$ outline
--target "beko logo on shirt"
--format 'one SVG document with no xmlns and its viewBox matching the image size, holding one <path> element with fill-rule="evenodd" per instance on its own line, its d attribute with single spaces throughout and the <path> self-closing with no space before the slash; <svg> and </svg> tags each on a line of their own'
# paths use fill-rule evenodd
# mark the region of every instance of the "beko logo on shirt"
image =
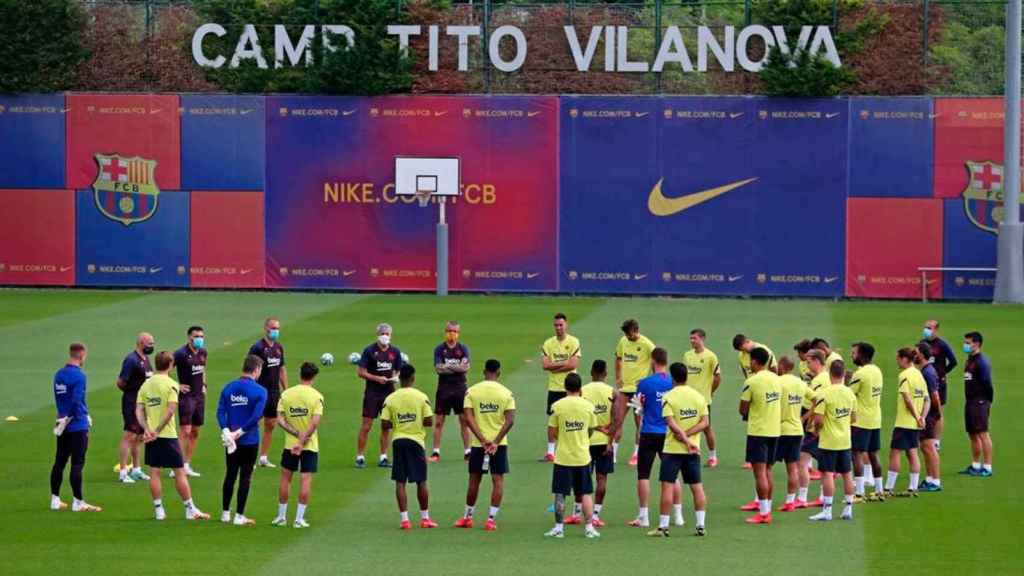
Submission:
<svg viewBox="0 0 1024 576">
<path fill-rule="evenodd" d="M 161 403 L 161 399 L 158 397 L 146 397 L 145 400 L 147 407 L 158 407 Z"/>
<path fill-rule="evenodd" d="M 480 402 L 479 405 L 479 413 L 495 413 L 499 411 L 499 404 L 492 402 Z"/>
<path fill-rule="evenodd" d="M 296 417 L 303 417 L 308 416 L 309 412 L 308 408 L 302 407 L 289 407 L 289 415 Z"/>
<path fill-rule="evenodd" d="M 401 412 L 397 414 L 397 421 L 401 424 L 413 423 L 417 421 L 418 417 L 417 413 L 401 413 Z"/>
<path fill-rule="evenodd" d="M 595 405 L 595 408 L 594 412 L 599 415 L 608 413 L 609 409 L 610 408 L 606 405 L 602 404 L 603 405 Z"/>
<path fill-rule="evenodd" d="M 230 394 L 230 402 L 232 407 L 241 406 L 247 406 L 249 400 L 247 396 L 242 395 Z"/>
<path fill-rule="evenodd" d="M 565 430 L 567 432 L 574 432 L 583 431 L 585 428 L 585 423 L 581 421 L 572 420 L 568 420 L 564 422 Z"/>
<path fill-rule="evenodd" d="M 851 409 L 847 407 L 843 407 L 834 409 L 834 416 L 837 418 L 841 418 L 850 417 Z"/>
<path fill-rule="evenodd" d="M 202 374 L 205 370 L 205 366 L 203 365 L 194 365 L 191 367 L 191 371 L 192 375 Z"/>
<path fill-rule="evenodd" d="M 777 392 L 772 391 L 765 393 L 765 403 L 771 403 L 779 400 L 781 395 Z"/>
<path fill-rule="evenodd" d="M 699 415 L 699 411 L 697 409 L 689 408 L 684 408 L 679 410 L 679 414 L 680 418 L 684 419 L 693 418 L 697 417 Z"/>
<path fill-rule="evenodd" d="M 393 363 L 389 361 L 380 361 L 376 361 L 377 371 L 381 372 L 385 372 L 393 370 Z"/>
<path fill-rule="evenodd" d="M 788 401 L 791 406 L 792 405 L 802 404 L 803 399 L 803 395 L 797 394 L 788 394 Z"/>
<path fill-rule="evenodd" d="M 269 357 L 266 363 L 267 367 L 277 367 L 281 364 L 281 359 L 277 357 Z"/>
<path fill-rule="evenodd" d="M 880 397 L 882 394 L 882 390 L 883 390 L 882 386 L 873 386 L 871 392 L 872 397 Z"/>
<path fill-rule="evenodd" d="M 54 388 L 56 394 L 65 394 L 67 391 L 67 387 L 65 384 L 61 383 L 55 383 Z"/>
</svg>

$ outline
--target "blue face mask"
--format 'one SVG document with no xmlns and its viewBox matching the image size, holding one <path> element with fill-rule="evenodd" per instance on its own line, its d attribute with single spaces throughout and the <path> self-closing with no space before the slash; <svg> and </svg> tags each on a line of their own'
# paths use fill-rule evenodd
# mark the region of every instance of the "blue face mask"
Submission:
<svg viewBox="0 0 1024 576">
<path fill-rule="evenodd" d="M 204 346 L 204 338 L 202 337 L 194 337 L 192 341 L 193 347 L 197 349 L 202 349 Z"/>
<path fill-rule="evenodd" d="M 933 336 L 933 332 L 932 329 L 928 328 L 924 328 L 923 331 L 923 336 L 925 339 L 929 339 Z"/>
<path fill-rule="evenodd" d="M 271 341 L 276 341 L 279 337 L 279 330 L 277 329 L 272 329 L 268 331 L 268 336 Z"/>
<path fill-rule="evenodd" d="M 962 347 L 964 353 L 969 354 L 972 352 L 972 348 L 971 344 L 965 342 Z"/>
</svg>

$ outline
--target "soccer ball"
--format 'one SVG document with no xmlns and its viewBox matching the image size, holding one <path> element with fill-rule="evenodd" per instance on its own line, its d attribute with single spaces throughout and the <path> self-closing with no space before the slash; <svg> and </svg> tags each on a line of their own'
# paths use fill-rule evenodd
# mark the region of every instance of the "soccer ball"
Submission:
<svg viewBox="0 0 1024 576">
<path fill-rule="evenodd" d="M 332 354 L 328 353 L 323 353 L 320 358 L 320 363 L 324 366 L 332 366 L 334 362 L 334 358 Z"/>
<path fill-rule="evenodd" d="M 401 355 L 402 362 L 407 364 L 410 360 L 409 356 L 406 353 L 402 352 Z"/>
<path fill-rule="evenodd" d="M 357 352 L 352 352 L 348 357 L 348 362 L 353 365 L 358 364 L 359 360 L 361 359 L 361 355 Z"/>
</svg>

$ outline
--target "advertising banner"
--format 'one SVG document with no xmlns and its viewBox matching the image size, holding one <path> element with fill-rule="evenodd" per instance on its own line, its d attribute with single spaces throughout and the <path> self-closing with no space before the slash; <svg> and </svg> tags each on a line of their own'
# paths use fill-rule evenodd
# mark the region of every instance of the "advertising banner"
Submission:
<svg viewBox="0 0 1024 576">
<path fill-rule="evenodd" d="M 928 98 L 852 98 L 850 102 L 851 111 L 850 154 L 850 179 L 849 196 L 854 197 L 932 197 L 933 123 L 932 100 Z"/>
<path fill-rule="evenodd" d="M 263 194 L 259 192 L 224 192 L 205 191 L 191 193 L 190 204 L 190 259 L 191 287 L 217 287 L 260 288 L 265 285 L 265 264 Z"/>
<path fill-rule="evenodd" d="M 233 95 L 182 95 L 181 100 L 181 188 L 188 190 L 210 190 L 223 191 L 246 190 L 262 191 L 264 182 L 265 138 L 265 97 Z"/>
<path fill-rule="evenodd" d="M 24 189 L 32 188 L 61 189 L 65 186 L 65 101 L 63 93 L 39 95 L 0 95 L 0 187 Z"/>
<path fill-rule="evenodd" d="M 0 285 L 73 285 L 75 281 L 75 200 L 73 191 L 63 190 L 0 190 L 0 202 L 4 207 L 6 225 L 0 227 Z"/>
</svg>

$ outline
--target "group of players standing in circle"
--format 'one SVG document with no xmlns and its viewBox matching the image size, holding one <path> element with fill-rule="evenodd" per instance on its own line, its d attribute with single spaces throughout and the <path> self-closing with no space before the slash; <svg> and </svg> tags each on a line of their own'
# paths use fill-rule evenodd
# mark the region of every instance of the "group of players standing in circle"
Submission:
<svg viewBox="0 0 1024 576">
<path fill-rule="evenodd" d="M 772 464 L 784 461 L 787 473 L 786 501 L 778 512 L 821 506 L 811 520 L 831 520 L 837 473 L 844 482 L 844 519 L 853 519 L 853 503 L 941 490 L 938 457 L 945 399 L 945 377 L 957 364 L 951 348 L 938 337 L 938 322 L 929 320 L 919 345 L 898 350 L 899 388 L 888 473 L 883 486 L 879 458 L 883 379 L 872 344 L 860 341 L 852 346 L 853 371 L 824 339 L 804 340 L 795 346 L 799 364 L 740 334 L 733 339 L 744 381 L 738 411 L 748 425 L 745 466 L 753 470 L 756 497 L 741 509 L 756 512 L 747 523 L 772 523 Z M 706 499 L 702 483 L 701 436 L 708 444 L 707 468 L 719 466 L 710 413 L 714 396 L 721 383 L 721 368 L 701 329 L 690 330 L 690 346 L 679 362 L 669 363 L 668 352 L 641 334 L 636 320 L 626 320 L 615 354 L 614 386 L 607 384 L 607 363 L 595 359 L 586 385 L 577 372 L 582 355 L 579 340 L 568 333 L 568 319 L 561 313 L 554 315 L 554 335 L 543 343 L 541 367 L 547 374 L 547 448 L 541 461 L 552 463 L 555 525 L 545 536 L 563 538 L 566 524 L 584 524 L 587 538 L 598 538 L 608 475 L 614 472 L 621 437 L 631 410 L 637 433 L 629 464 L 637 468 L 638 513 L 631 526 L 650 529 L 648 501 L 654 460 L 661 458 L 658 526 L 647 535 L 668 537 L 670 523 L 683 526 L 682 483 L 692 494 L 697 536 L 706 534 Z M 445 340 L 433 350 L 433 370 L 439 376 L 435 403 L 415 387 L 416 370 L 391 342 L 392 327 L 380 323 L 375 341 L 353 360 L 365 386 L 355 465 L 366 467 L 365 449 L 374 419 L 381 418 L 379 467 L 392 468 L 402 529 L 411 529 L 405 484 L 416 483 L 421 529 L 438 527 L 428 514 L 427 461 L 438 462 L 445 417 L 458 416 L 469 475 L 465 509 L 454 527 L 472 528 L 482 475 L 491 475 L 493 488 L 484 530 L 495 531 L 509 465 L 508 438 L 517 413 L 514 394 L 500 382 L 501 366 L 496 358 L 485 361 L 483 381 L 467 387 L 471 351 L 459 341 L 460 325 L 452 320 L 445 326 Z M 278 424 L 286 433 L 276 525 L 285 525 L 292 476 L 299 471 L 301 484 L 295 527 L 308 527 L 304 516 L 318 462 L 318 429 L 325 405 L 312 384 L 320 369 L 307 361 L 300 369 L 301 383 L 289 389 L 278 320 L 267 318 L 264 337 L 249 349 L 240 378 L 226 385 L 219 398 L 217 413 L 226 460 L 221 521 L 249 526 L 245 508 L 253 468 L 275 466 L 267 457 L 273 431 Z M 143 333 L 123 364 L 117 384 L 122 391 L 124 429 L 118 473 L 121 482 L 149 480 L 157 519 L 164 519 L 159 472 L 169 468 L 189 520 L 208 518 L 192 501 L 187 477 L 200 475 L 190 464 L 203 419 L 206 390 L 204 332 L 199 326 L 188 329 L 188 342 L 174 353 L 157 352 L 154 372 L 147 357 L 154 352 L 153 336 Z M 59 497 L 63 470 L 70 459 L 74 511 L 99 511 L 81 498 L 81 474 L 91 421 L 85 403 L 85 345 L 74 343 L 68 362 L 55 376 L 57 455 L 51 474 L 51 509 L 68 507 Z M 971 440 L 973 461 L 962 473 L 982 477 L 992 475 L 988 414 L 992 399 L 991 369 L 978 332 L 965 334 L 965 423 Z M 903 453 L 910 463 L 908 490 L 894 492 Z M 923 438 L 927 480 L 919 482 L 918 438 Z M 808 501 L 809 481 L 821 477 L 821 497 Z M 146 475 L 139 464 L 139 445 L 145 446 Z M 433 449 L 426 457 L 426 439 L 433 428 Z M 234 519 L 229 510 L 238 483 Z M 168 375 L 176 367 L 177 383 Z M 864 494 L 869 481 L 875 491 Z"/>
</svg>

